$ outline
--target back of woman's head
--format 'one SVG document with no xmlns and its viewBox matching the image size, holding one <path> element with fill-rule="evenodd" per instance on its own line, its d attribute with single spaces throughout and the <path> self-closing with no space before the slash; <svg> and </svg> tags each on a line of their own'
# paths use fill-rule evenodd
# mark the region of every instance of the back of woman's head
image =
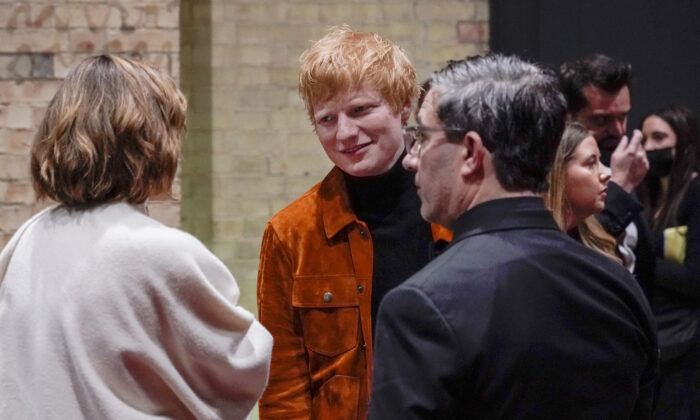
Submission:
<svg viewBox="0 0 700 420">
<path fill-rule="evenodd" d="M 186 100 L 169 75 L 147 64 L 111 55 L 101 55 L 86 59 L 70 72 L 51 101 L 34 140 L 31 150 L 31 172 L 35 191 L 38 198 L 48 197 L 69 206 L 88 206 L 111 201 L 144 202 L 149 196 L 169 191 L 176 171 L 180 150 L 180 137 L 185 125 Z"/>
</svg>

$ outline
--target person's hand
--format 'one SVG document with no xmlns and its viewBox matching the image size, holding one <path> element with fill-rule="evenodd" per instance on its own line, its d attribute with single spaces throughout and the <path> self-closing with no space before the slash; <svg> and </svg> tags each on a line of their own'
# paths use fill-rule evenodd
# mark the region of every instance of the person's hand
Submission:
<svg viewBox="0 0 700 420">
<path fill-rule="evenodd" d="M 611 163 L 610 168 L 612 173 L 611 180 L 628 193 L 631 193 L 644 178 L 649 168 L 649 163 L 646 156 L 646 152 L 642 144 L 643 135 L 639 130 L 635 130 L 630 141 L 627 136 L 623 136 L 611 157 Z"/>
</svg>

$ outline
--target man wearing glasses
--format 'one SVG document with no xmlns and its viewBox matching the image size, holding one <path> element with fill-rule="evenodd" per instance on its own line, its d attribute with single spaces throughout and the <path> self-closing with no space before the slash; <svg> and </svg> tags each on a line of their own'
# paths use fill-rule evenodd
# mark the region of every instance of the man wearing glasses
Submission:
<svg viewBox="0 0 700 420">
<path fill-rule="evenodd" d="M 554 75 L 517 58 L 497 55 L 452 62 L 432 76 L 432 85 L 418 114 L 419 127 L 405 129 L 409 152 L 403 164 L 414 172 L 424 219 L 452 228 L 455 238 L 442 254 L 385 296 L 379 310 L 375 338 L 375 363 L 370 410 L 371 419 L 613 419 L 650 417 L 657 358 L 657 340 L 651 311 L 640 287 L 622 266 L 572 239 L 558 229 L 540 194 L 548 189 L 546 178 L 564 127 L 566 105 Z"/>
<path fill-rule="evenodd" d="M 260 418 L 311 419 L 365 419 L 371 379 L 374 317 L 382 297 L 429 261 L 434 239 L 449 239 L 449 230 L 423 221 L 419 212 L 420 205 L 412 175 L 401 166 L 404 144 L 401 128 L 408 118 L 412 101 L 418 93 L 414 69 L 400 48 L 377 34 L 360 32 L 343 26 L 334 28 L 302 54 L 299 90 L 321 146 L 335 166 L 322 181 L 271 219 L 264 232 L 258 277 L 258 297 L 259 319 L 273 335 L 274 339 L 269 385 L 260 402 Z"/>
</svg>

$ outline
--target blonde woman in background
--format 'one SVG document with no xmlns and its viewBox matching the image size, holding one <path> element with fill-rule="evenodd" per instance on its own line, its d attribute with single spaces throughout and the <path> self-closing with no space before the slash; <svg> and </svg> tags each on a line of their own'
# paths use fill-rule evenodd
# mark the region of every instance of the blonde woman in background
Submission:
<svg viewBox="0 0 700 420">
<path fill-rule="evenodd" d="M 581 123 L 569 122 L 566 126 L 562 139 L 559 145 L 549 177 L 549 190 L 546 196 L 546 203 L 551 210 L 557 223 L 561 229 L 590 248 L 600 252 L 620 263 L 615 239 L 604 230 L 593 214 L 604 210 L 607 184 L 610 178 L 610 170 L 600 162 L 600 152 L 594 138 Z"/>
<path fill-rule="evenodd" d="M 240 290 L 226 267 L 194 237 L 148 218 L 145 203 L 149 197 L 170 192 L 180 152 L 180 138 L 185 126 L 186 100 L 168 75 L 147 65 L 119 57 L 103 55 L 86 59 L 70 72 L 49 105 L 31 149 L 31 171 L 36 194 L 59 202 L 36 215 L 18 230 L 0 256 L 0 419 L 245 419 L 266 386 L 272 342 L 270 334 L 249 313 L 236 305 Z"/>
</svg>

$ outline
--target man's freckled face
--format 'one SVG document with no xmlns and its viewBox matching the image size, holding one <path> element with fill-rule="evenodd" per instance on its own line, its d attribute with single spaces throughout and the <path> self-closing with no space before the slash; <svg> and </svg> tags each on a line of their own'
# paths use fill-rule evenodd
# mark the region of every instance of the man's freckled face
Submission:
<svg viewBox="0 0 700 420">
<path fill-rule="evenodd" d="M 380 93 L 373 89 L 364 87 L 339 96 L 328 101 L 314 104 L 314 122 L 317 135 L 322 146 L 331 161 L 342 170 L 350 175 L 359 177 L 374 176 L 385 173 L 391 168 L 403 151 L 404 145 L 401 129 L 402 122 L 400 112 L 394 111 Z"/>
</svg>

